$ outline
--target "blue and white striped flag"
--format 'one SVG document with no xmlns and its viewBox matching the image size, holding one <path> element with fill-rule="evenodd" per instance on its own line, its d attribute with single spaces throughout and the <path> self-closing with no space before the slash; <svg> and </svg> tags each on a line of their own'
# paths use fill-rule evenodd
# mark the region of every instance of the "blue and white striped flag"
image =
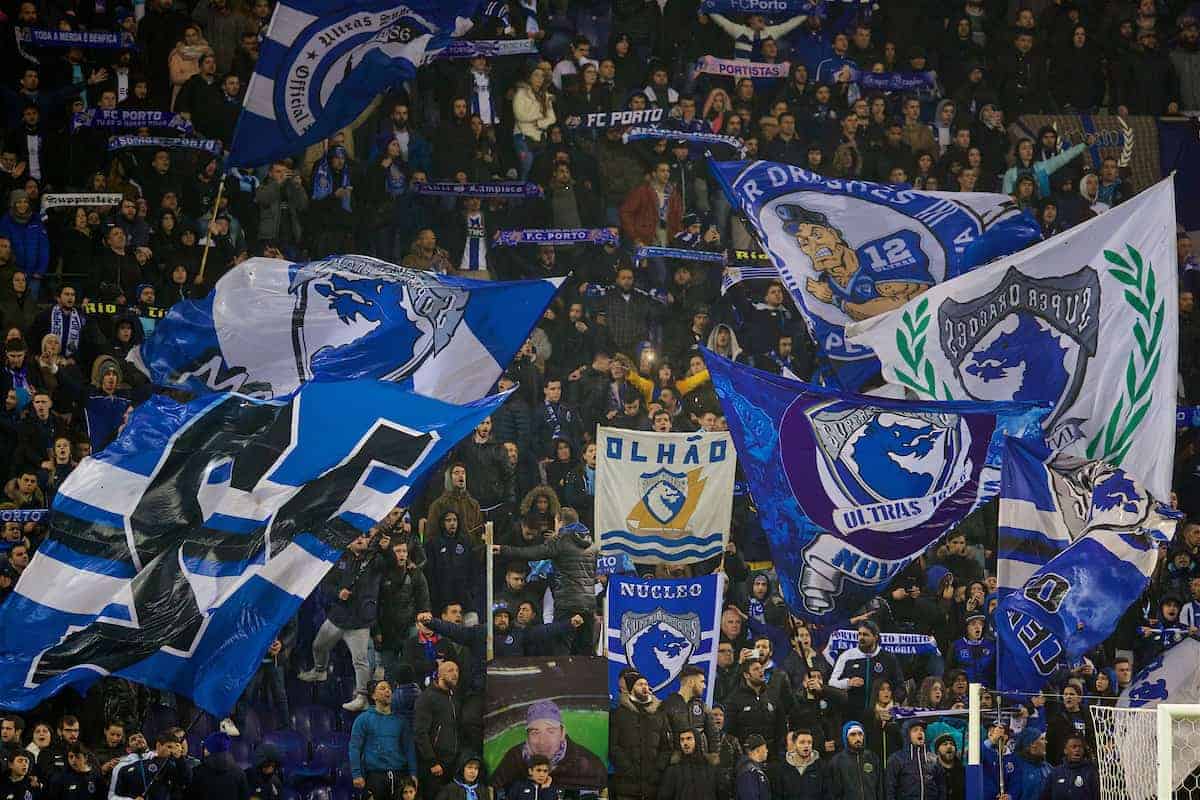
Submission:
<svg viewBox="0 0 1200 800">
<path fill-rule="evenodd" d="M 1002 466 L 1002 501 L 1027 501 L 1024 517 L 1012 518 L 1013 505 L 1002 505 L 1000 525 L 1027 535 L 1021 540 L 1028 545 L 1035 534 L 1045 538 L 1036 547 L 1056 547 L 1065 540 L 1071 544 L 1034 571 L 1019 589 L 1004 596 L 997 608 L 994 621 L 999 644 L 998 687 L 1001 691 L 1038 692 L 1054 674 L 1107 639 L 1126 610 L 1144 592 L 1157 563 L 1159 545 L 1168 542 L 1181 515 L 1156 501 L 1132 475 L 1107 463 L 1060 454 L 1050 458 L 1043 452 L 1009 441 Z"/>
<path fill-rule="evenodd" d="M 648 580 L 615 574 L 610 577 L 605 600 L 606 637 L 609 663 L 609 695 L 614 704 L 619 696 L 619 675 L 630 667 L 645 676 L 653 693 L 662 700 L 678 690 L 679 672 L 689 664 L 699 667 L 706 672 L 705 705 L 711 705 L 716 681 L 717 651 L 725 576 L 719 573 L 697 578 L 677 580 Z"/>
<path fill-rule="evenodd" d="M 636 562 L 684 564 L 719 556 L 729 535 L 736 457 L 728 432 L 660 433 L 600 427 L 597 434 L 596 497 L 596 525 L 603 554 L 626 554 Z"/>
<path fill-rule="evenodd" d="M 402 5 L 390 0 L 284 0 L 278 4 L 265 33 L 230 152 L 230 166 L 253 166 L 292 154 L 327 137 L 355 120 L 378 94 L 415 78 L 417 68 L 451 42 L 451 36 L 466 31 L 479 0 L 406 0 Z"/>
<path fill-rule="evenodd" d="M 82 690 L 107 674 L 192 697 L 198 705 L 219 716 L 230 711 L 276 635 L 348 545 L 398 505 L 452 447 L 507 397 L 501 394 L 467 406 L 452 406 L 379 381 L 313 382 L 282 401 L 258 401 L 236 394 L 208 395 L 183 405 L 159 394 L 138 409 L 114 444 L 81 463 L 61 486 L 53 504 L 49 534 L 0 611 L 0 708 L 29 709 L 69 685 Z"/>
<path fill-rule="evenodd" d="M 148 340 L 127 357 L 157 385 L 173 386 L 199 392 L 232 390 L 260 397 L 284 396 L 311 379 L 344 380 L 368 377 L 396 383 L 421 394 L 452 402 L 467 402 L 485 396 L 530 333 L 564 279 L 558 278 L 512 282 L 476 281 L 409 269 L 364 256 L 336 256 L 305 264 L 266 258 L 250 258 L 223 276 L 206 299 L 176 303 Z"/>
<path fill-rule="evenodd" d="M 1058 501 L 1053 488 L 1045 478 L 1044 466 L 1053 456 L 1041 442 L 1021 442 L 1007 437 L 1002 446 L 1001 492 L 999 504 L 997 563 L 997 592 L 1002 597 L 1023 587 L 1037 570 L 1068 547 L 1073 540 L 1069 529 L 1057 524 Z"/>
<path fill-rule="evenodd" d="M 744 281 L 751 280 L 778 280 L 780 276 L 778 271 L 772 266 L 734 266 L 726 268 L 723 274 L 720 291 L 722 295 L 726 294 L 730 288 Z"/>
</svg>

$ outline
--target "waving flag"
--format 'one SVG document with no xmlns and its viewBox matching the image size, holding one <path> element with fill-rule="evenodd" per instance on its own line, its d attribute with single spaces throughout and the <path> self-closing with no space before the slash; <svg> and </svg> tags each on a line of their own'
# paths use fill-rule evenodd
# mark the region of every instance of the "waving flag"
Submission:
<svg viewBox="0 0 1200 800">
<path fill-rule="evenodd" d="M 309 384 L 284 401 L 258 401 L 236 394 L 209 395 L 184 405 L 158 395 L 138 409 L 114 444 L 80 464 L 60 487 L 52 508 L 51 531 L 0 611 L 0 707 L 28 710 L 68 685 L 82 689 L 109 673 L 194 698 L 198 705 L 218 715 L 229 712 L 278 631 L 319 582 L 347 544 L 397 506 L 452 447 L 506 398 L 502 394 L 464 407 L 451 406 L 376 380 Z"/>
<path fill-rule="evenodd" d="M 615 701 L 619 695 L 619 676 L 624 669 L 633 668 L 646 677 L 654 694 L 662 700 L 677 691 L 680 671 L 690 663 L 701 668 L 707 673 L 705 703 L 710 705 L 716 681 L 717 647 L 720 637 L 720 617 L 724 592 L 724 574 L 717 574 L 688 579 L 668 580 L 647 580 L 615 574 L 610 577 L 605 600 L 606 637 L 608 645 L 610 697 Z"/>
<path fill-rule="evenodd" d="M 1157 502 L 1136 479 L 1121 468 L 1060 453 L 1054 456 L 1022 443 L 1008 443 L 1007 452 L 1033 449 L 1032 457 L 1003 458 L 1004 488 L 1029 487 L 1023 494 L 1038 496 L 1045 507 L 1028 516 L 1026 526 L 1052 543 L 1070 540 L 1070 545 L 1033 572 L 1020 589 L 1005 596 L 998 605 L 994 620 L 999 644 L 998 685 L 1001 691 L 1038 692 L 1057 670 L 1092 650 L 1111 634 L 1123 613 L 1146 589 L 1158 560 L 1158 546 L 1170 540 L 1180 514 Z"/>
<path fill-rule="evenodd" d="M 417 68 L 450 43 L 451 36 L 466 31 L 478 0 L 373 0 L 283 0 L 276 7 L 262 41 L 260 54 L 246 92 L 245 104 L 234 135 L 229 160 L 231 166 L 256 166 L 294 153 L 329 136 L 354 121 L 378 94 L 415 78 Z"/>
<path fill-rule="evenodd" d="M 1002 597 L 1021 588 L 1036 571 L 1068 547 L 1074 538 L 1068 528 L 1057 525 L 1058 502 L 1053 485 L 1046 481 L 1043 465 L 1053 457 L 1043 444 L 1035 445 L 1006 438 L 1002 448 L 1001 489 L 999 503 L 997 563 L 997 592 Z"/>
<path fill-rule="evenodd" d="M 1055 405 L 1046 422 L 1047 438 L 1055 448 L 1122 466 L 1141 477 L 1153 495 L 1167 497 L 1171 487 L 1178 352 L 1178 324 L 1174 194 L 1168 178 L 1114 209 L 1016 255 L 936 287 L 895 312 L 857 324 L 846 330 L 851 345 L 872 348 L 883 364 L 883 378 L 928 399 L 1044 401 Z"/>
<path fill-rule="evenodd" d="M 891 580 L 931 545 L 999 491 L 1000 444 L 1004 435 L 1041 440 L 1040 421 L 1047 409 L 1032 404 L 911 402 L 835 392 L 739 365 L 703 351 L 769 544 L 785 600 L 796 614 L 824 624 L 844 620 L 866 600 L 883 592 Z"/>
<path fill-rule="evenodd" d="M 825 382 L 853 392 L 878 373 L 879 364 L 869 348 L 845 342 L 844 326 L 897 308 L 936 284 L 962 274 L 996 256 L 1013 252 L 1040 238 L 1040 227 L 1005 195 L 980 193 L 933 193 L 868 182 L 827 178 L 794 166 L 761 161 L 711 163 L 733 205 L 747 216 L 805 319 L 820 350 Z"/>
<path fill-rule="evenodd" d="M 405 268 L 364 256 L 337 256 L 303 265 L 266 257 L 246 260 L 221 278 L 208 298 L 175 304 L 150 338 L 127 357 L 157 385 L 174 386 L 196 392 L 232 390 L 260 397 L 284 396 L 311 379 L 344 380 L 367 377 L 398 383 L 413 391 L 451 402 L 465 402 L 484 396 L 516 353 L 554 295 L 562 278 L 505 283 L 453 278 Z"/>
</svg>

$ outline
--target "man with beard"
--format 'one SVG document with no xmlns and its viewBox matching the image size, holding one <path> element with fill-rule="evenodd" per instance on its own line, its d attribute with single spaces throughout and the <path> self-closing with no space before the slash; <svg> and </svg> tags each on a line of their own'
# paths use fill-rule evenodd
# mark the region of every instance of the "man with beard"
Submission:
<svg viewBox="0 0 1200 800">
<path fill-rule="evenodd" d="M 651 692 L 647 679 L 635 671 L 629 671 L 624 678 L 629 693 L 622 697 L 616 710 L 611 714 L 609 751 L 613 769 L 613 790 L 617 800 L 654 800 L 662 773 L 671 757 L 666 717 L 659 713 L 660 703 Z"/>
<path fill-rule="evenodd" d="M 965 800 L 965 771 L 957 751 L 957 745 L 953 736 L 949 731 L 938 734 L 934 739 L 933 747 L 937 760 L 937 764 L 944 777 L 944 800 Z"/>
<path fill-rule="evenodd" d="M 694 665 L 688 664 L 679 673 L 679 689 L 662 702 L 661 713 L 666 718 L 669 734 L 676 747 L 682 750 L 680 738 L 685 732 L 691 731 L 697 737 L 704 736 L 699 740 L 699 748 L 702 753 L 714 753 L 712 746 L 717 742 L 718 734 L 708 709 L 703 702 L 706 685 L 706 676 L 704 670 Z"/>
<path fill-rule="evenodd" d="M 819 753 L 815 750 L 813 733 L 806 729 L 798 729 L 788 737 L 789 747 L 783 761 L 776 763 L 770 771 L 772 798 L 779 800 L 825 800 L 828 790 L 824 764 L 820 759 Z"/>
<path fill-rule="evenodd" d="M 550 761 L 553 785 L 563 790 L 595 789 L 605 786 L 607 779 L 607 771 L 602 761 L 592 752 L 570 738 L 563 723 L 562 712 L 552 700 L 541 700 L 532 704 L 526 712 L 525 741 L 514 745 L 506 752 L 491 776 L 491 785 L 498 788 L 508 786 L 520 778 L 526 777 L 535 757 L 542 756 Z M 610 742 L 614 730 L 610 722 Z"/>
<path fill-rule="evenodd" d="M 844 725 L 842 731 L 843 750 L 832 758 L 829 768 L 829 797 L 833 800 L 877 800 L 882 797 L 882 771 L 878 756 L 865 747 L 865 731 L 863 725 L 854 719 Z"/>
<path fill-rule="evenodd" d="M 897 702 L 903 699 L 904 674 L 895 655 L 882 649 L 880 642 L 880 629 L 872 620 L 867 620 L 858 625 L 858 646 L 845 651 L 838 657 L 831 674 L 829 686 L 847 691 L 847 710 L 851 713 L 860 713 L 869 710 L 872 703 L 873 686 L 884 680 L 888 680 L 895 692 Z"/>
<path fill-rule="evenodd" d="M 459 720 L 461 716 L 462 702 L 457 692 L 460 667 L 453 661 L 445 660 L 439 663 L 436 681 L 423 690 L 417 699 L 414 708 L 413 726 L 419 769 L 419 783 L 424 797 L 430 800 L 436 797 L 440 789 L 452 780 L 454 767 L 460 756 Z"/>
<path fill-rule="evenodd" d="M 717 770 L 713 763 L 700 752 L 695 731 L 691 729 L 680 731 L 676 738 L 678 750 L 671 755 L 670 764 L 664 773 L 658 793 L 659 800 L 715 800 L 720 796 Z"/>
<path fill-rule="evenodd" d="M 752 735 L 759 735 L 776 753 L 785 747 L 786 717 L 779 705 L 771 699 L 764 671 L 764 663 L 755 652 L 742 665 L 743 682 L 726 700 L 728 712 L 728 730 L 745 745 Z"/>
<path fill-rule="evenodd" d="M 922 719 L 914 719 L 905 723 L 901 731 L 906 745 L 889 757 L 885 775 L 885 793 L 887 800 L 923 800 L 927 798 L 944 797 L 944 775 L 936 766 L 936 759 L 927 751 L 925 740 L 926 726 Z"/>
</svg>

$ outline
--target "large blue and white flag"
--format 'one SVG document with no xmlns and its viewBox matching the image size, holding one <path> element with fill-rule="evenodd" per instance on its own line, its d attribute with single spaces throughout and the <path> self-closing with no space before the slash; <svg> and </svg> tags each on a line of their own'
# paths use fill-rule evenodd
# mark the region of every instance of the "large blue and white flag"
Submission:
<svg viewBox="0 0 1200 800">
<path fill-rule="evenodd" d="M 364 256 L 336 256 L 305 264 L 266 258 L 250 258 L 223 276 L 207 298 L 175 304 L 147 341 L 127 357 L 157 385 L 174 386 L 196 392 L 232 390 L 258 397 L 282 397 L 311 379 L 344 380 L 368 377 L 397 383 L 416 392 L 451 402 L 468 402 L 486 394 L 519 349 L 559 287 L 562 278 L 498 283 L 450 277 L 405 268 Z"/>
<path fill-rule="evenodd" d="M 1089 461 L 1061 453 L 1038 460 L 1036 447 L 1031 457 L 1003 459 L 1003 471 L 1021 473 L 1003 480 L 1004 489 L 1020 488 L 1020 499 L 1034 499 L 1022 527 L 1052 543 L 1070 539 L 1070 545 L 1033 572 L 1020 588 L 1001 599 L 993 619 L 999 644 L 998 687 L 1001 691 L 1038 692 L 1060 667 L 1068 667 L 1110 636 L 1125 611 L 1145 591 L 1158 561 L 1158 546 L 1170 540 L 1180 514 L 1157 502 L 1127 471 L 1100 461 Z M 1023 446 L 1010 444 L 1006 453 Z"/>
<path fill-rule="evenodd" d="M 827 625 L 846 619 L 865 601 L 885 591 L 890 582 L 929 547 L 999 491 L 1001 445 L 1004 435 L 1041 440 L 1040 421 L 1047 409 L 1032 404 L 911 402 L 836 392 L 739 365 L 703 351 L 772 554 L 784 599 L 795 614 Z"/>
<path fill-rule="evenodd" d="M 615 574 L 610 577 L 605 601 L 606 639 L 608 645 L 610 698 L 615 702 L 619 695 L 619 676 L 624 669 L 633 668 L 645 676 L 654 694 L 662 700 L 678 690 L 679 673 L 688 664 L 696 665 L 706 672 L 705 704 L 711 705 L 716 675 L 720 622 L 725 576 L 719 573 L 696 578 L 672 580 L 660 579 L 650 580 Z"/>
<path fill-rule="evenodd" d="M 232 166 L 253 166 L 293 154 L 329 136 L 354 121 L 376 96 L 415 77 L 417 68 L 449 44 L 452 36 L 467 31 L 477 0 L 297 0 L 283 0 L 276 7 L 261 43 L 260 55 L 247 89 L 244 106 L 234 136 L 228 162 Z"/>
<path fill-rule="evenodd" d="M 1001 488 L 999 502 L 997 559 L 997 592 L 1001 598 L 1023 587 L 1036 571 L 1068 547 L 1074 539 L 1069 528 L 1054 523 L 1058 513 L 1058 499 L 1053 485 L 1047 481 L 1043 465 L 1054 457 L 1045 444 L 1006 439 L 1002 447 Z"/>
<path fill-rule="evenodd" d="M 603 554 L 625 554 L 638 563 L 691 564 L 721 555 L 730 533 L 733 492 L 737 460 L 728 432 L 663 433 L 597 427 L 596 504 L 595 524 Z"/>
<path fill-rule="evenodd" d="M 68 685 L 82 689 L 109 674 L 189 696 L 217 716 L 228 712 L 259 665 L 266 648 L 350 542 L 396 507 L 452 447 L 505 399 L 502 394 L 465 406 L 453 406 L 374 380 L 310 383 L 287 399 L 265 401 L 234 394 L 208 395 L 183 405 L 159 395 L 137 409 L 115 443 L 80 464 L 59 489 L 52 507 L 49 534 L 0 611 L 0 707 L 27 710 Z"/>
<path fill-rule="evenodd" d="M 845 342 L 845 325 L 893 310 L 938 283 L 964 273 L 1000 255 L 1012 253 L 1041 238 L 1040 228 L 1030 215 L 1021 212 L 1009 196 L 1000 194 L 923 192 L 887 184 L 828 178 L 795 166 L 762 161 L 710 163 L 734 206 L 747 216 L 806 321 L 823 358 L 819 373 L 826 383 L 853 392 L 878 373 L 879 365 L 870 348 Z"/>
<path fill-rule="evenodd" d="M 882 363 L 884 379 L 925 399 L 1043 401 L 1055 406 L 1046 421 L 1047 439 L 1054 448 L 1124 467 L 1141 478 L 1154 496 L 1167 497 L 1171 487 L 1174 449 L 1178 345 L 1178 310 L 1174 191 L 1168 178 L 1112 210 L 1022 252 L 935 287 L 899 310 L 852 325 L 846 332 L 852 345 L 872 348 Z"/>
</svg>

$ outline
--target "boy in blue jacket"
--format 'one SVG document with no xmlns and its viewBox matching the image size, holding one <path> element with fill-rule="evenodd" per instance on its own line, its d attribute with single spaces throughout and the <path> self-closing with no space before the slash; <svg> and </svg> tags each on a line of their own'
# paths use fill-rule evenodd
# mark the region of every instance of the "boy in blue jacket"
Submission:
<svg viewBox="0 0 1200 800">
<path fill-rule="evenodd" d="M 405 777 L 415 776 L 417 763 L 413 733 L 409 722 L 398 714 L 393 705 L 392 687 L 385 681 L 379 681 L 370 688 L 372 706 L 358 716 L 353 723 L 349 745 L 349 759 L 353 786 L 357 789 L 366 788 L 378 800 L 401 800 Z"/>
<path fill-rule="evenodd" d="M 969 682 L 982 684 L 988 687 L 993 686 L 996 673 L 996 644 L 994 640 L 984 636 L 986 616 L 981 609 L 966 616 L 965 636 L 955 641 L 951 648 L 949 667 L 965 670 Z"/>
</svg>

